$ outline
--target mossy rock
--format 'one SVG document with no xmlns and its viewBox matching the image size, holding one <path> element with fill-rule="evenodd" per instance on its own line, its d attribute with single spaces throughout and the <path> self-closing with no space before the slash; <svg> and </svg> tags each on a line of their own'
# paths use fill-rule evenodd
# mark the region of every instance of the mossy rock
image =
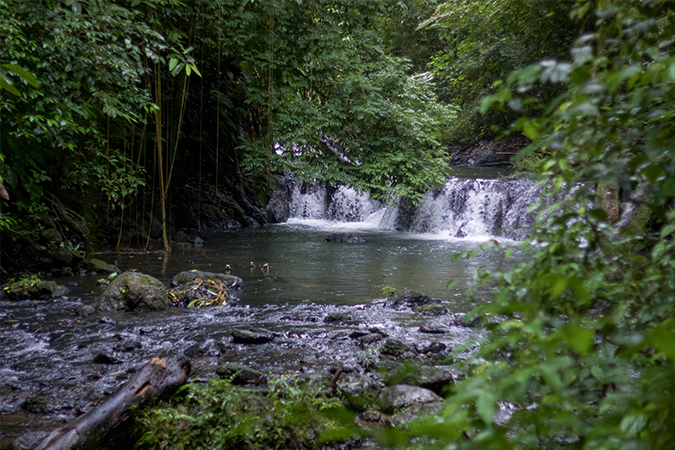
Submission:
<svg viewBox="0 0 675 450">
<path fill-rule="evenodd" d="M 86 270 L 90 272 L 95 272 L 101 274 L 117 273 L 121 273 L 121 270 L 116 266 L 95 258 L 87 258 L 81 263 L 81 267 Z"/>
<path fill-rule="evenodd" d="M 127 271 L 117 276 L 110 284 L 106 290 L 102 295 L 96 309 L 103 311 L 125 311 L 148 310 L 160 310 L 169 306 L 168 294 L 168 290 L 161 281 L 151 276 L 136 272 Z"/>
<path fill-rule="evenodd" d="M 430 390 L 440 395 L 444 393 L 448 386 L 454 384 L 456 380 L 462 378 L 461 374 L 458 370 L 451 366 L 426 366 L 413 362 L 408 361 L 386 372 L 383 376 L 385 385 L 390 386 L 401 384 L 422 387 Z"/>
<path fill-rule="evenodd" d="M 8 299 L 13 300 L 19 300 L 34 299 L 43 300 L 62 296 L 68 294 L 68 289 L 60 285 L 53 281 L 46 281 L 35 278 L 29 278 L 7 284 L 4 289 Z"/>
<path fill-rule="evenodd" d="M 196 279 L 199 278 L 206 281 L 210 280 L 222 282 L 229 289 L 235 290 L 244 288 L 244 281 L 239 277 L 232 275 L 220 273 L 215 273 L 193 270 L 195 271 L 183 271 L 176 275 L 172 280 L 171 285 L 174 287 L 182 286 L 191 283 Z"/>
</svg>

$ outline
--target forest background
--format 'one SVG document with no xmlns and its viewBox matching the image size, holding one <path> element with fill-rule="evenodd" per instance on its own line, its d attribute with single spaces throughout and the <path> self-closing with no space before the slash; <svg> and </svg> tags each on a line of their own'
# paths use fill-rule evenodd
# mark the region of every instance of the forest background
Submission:
<svg viewBox="0 0 675 450">
<path fill-rule="evenodd" d="M 567 58 L 571 43 L 585 25 L 568 17 L 575 1 L 451 2 L 452 10 L 429 19 L 443 2 L 435 0 L 392 1 L 388 0 L 200 1 L 154 0 L 132 1 L 0 1 L 0 59 L 0 180 L 4 187 L 0 223 L 4 269 L 10 272 L 27 267 L 40 268 L 39 232 L 56 224 L 68 247 L 77 252 L 129 245 L 170 249 L 173 230 L 223 226 L 229 219 L 251 227 L 273 220 L 264 210 L 280 173 L 293 170 L 299 181 L 350 184 L 385 199 L 419 199 L 425 190 L 441 185 L 448 172 L 447 146 L 464 146 L 493 137 L 516 116 L 510 113 L 475 114 L 481 96 L 493 92 L 492 83 L 518 68 L 546 57 Z M 550 96 L 556 90 L 542 86 L 541 95 Z"/>
</svg>

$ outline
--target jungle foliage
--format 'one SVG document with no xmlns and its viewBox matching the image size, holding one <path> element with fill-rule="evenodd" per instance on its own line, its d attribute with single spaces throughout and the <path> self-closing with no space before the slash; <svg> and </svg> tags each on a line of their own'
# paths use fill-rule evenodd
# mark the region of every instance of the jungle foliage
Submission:
<svg viewBox="0 0 675 450">
<path fill-rule="evenodd" d="M 206 385 L 185 389 L 176 396 L 172 404 L 165 404 L 137 414 L 137 430 L 142 434 L 135 447 L 142 449 L 148 448 L 177 449 L 189 448 L 198 449 L 228 449 L 317 448 L 345 434 L 338 431 L 340 423 L 338 411 L 342 405 L 337 400 L 325 397 L 321 391 L 321 384 L 300 382 L 289 377 L 282 377 L 271 383 L 269 391 L 254 391 L 235 386 L 227 379 L 210 380 Z"/>
<path fill-rule="evenodd" d="M 454 353 L 468 377 L 455 385 L 443 413 L 389 433 L 389 443 L 408 448 L 504 448 L 671 449 L 675 419 L 675 376 L 674 261 L 675 203 L 675 47 L 675 2 L 668 0 L 608 0 L 596 2 L 579 1 L 571 17 L 591 23 L 593 30 L 580 35 L 571 50 L 572 62 L 545 60 L 513 72 L 496 93 L 482 100 L 482 110 L 508 108 L 521 113 L 525 103 L 542 113 L 517 119 L 510 131 L 525 133 L 533 142 L 520 156 L 537 150 L 549 156 L 539 166 L 540 179 L 548 188 L 538 208 L 538 228 L 524 246 L 532 251 L 532 258 L 509 272 L 477 273 L 476 283 L 494 283 L 493 300 L 473 310 L 489 331 L 476 354 L 461 362 L 461 348 Z M 596 186 L 615 185 L 622 194 L 621 216 L 614 218 Z M 557 83 L 563 92 L 550 102 L 542 101 L 538 84 Z"/>
<path fill-rule="evenodd" d="M 429 67 L 437 81 L 439 95 L 442 100 L 453 104 L 461 109 L 458 119 L 452 123 L 451 140 L 461 143 L 469 143 L 482 139 L 495 137 L 518 117 L 513 112 L 492 110 L 482 115 L 478 113 L 481 97 L 494 93 L 493 82 L 505 78 L 513 71 L 544 59 L 569 60 L 569 47 L 587 25 L 587 18 L 570 15 L 577 0 L 520 0 L 480 2 L 472 0 L 454 0 L 440 3 L 433 15 L 420 24 L 419 29 L 435 29 L 444 45 L 430 60 Z M 556 85 L 541 84 L 534 87 L 534 93 L 545 104 L 561 92 Z"/>
<path fill-rule="evenodd" d="M 181 2 L 176 0 L 48 0 L 36 2 L 0 0 L 0 177 L 11 201 L 4 196 L 0 227 L 14 237 L 39 230 L 41 214 L 52 207 L 54 195 L 69 209 L 102 228 L 119 227 L 119 236 L 150 236 L 153 215 L 161 210 L 165 248 L 169 248 L 166 231 L 172 217 L 171 196 L 188 185 L 200 204 L 207 192 L 214 198 L 224 194 L 246 208 L 248 197 L 262 208 L 273 186 L 272 175 L 288 169 L 303 174 L 306 181 L 351 184 L 386 197 L 405 195 L 418 199 L 423 190 L 443 182 L 447 164 L 441 143 L 455 109 L 437 102 L 430 75 L 414 71 L 405 57 L 415 53 L 401 43 L 384 43 L 385 35 L 412 35 L 418 19 L 436 7 L 432 0 L 411 2 L 413 12 L 390 0 L 241 1 L 231 0 Z M 199 226 L 200 207 L 195 215 L 179 226 Z M 406 20 L 392 21 L 391 10 Z"/>
</svg>

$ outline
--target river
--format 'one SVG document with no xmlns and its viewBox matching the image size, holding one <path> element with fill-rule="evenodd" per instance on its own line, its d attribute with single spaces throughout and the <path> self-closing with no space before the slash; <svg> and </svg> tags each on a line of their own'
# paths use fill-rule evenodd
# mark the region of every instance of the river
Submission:
<svg viewBox="0 0 675 450">
<path fill-rule="evenodd" d="M 36 437 L 91 408 L 131 376 L 137 367 L 152 356 L 189 355 L 193 360 L 195 378 L 211 378 L 215 366 L 224 362 L 239 362 L 273 373 L 325 373 L 338 363 L 357 367 L 364 356 L 364 347 L 353 336 L 373 329 L 414 348 L 421 358 L 442 360 L 452 348 L 467 341 L 473 331 L 462 324 L 463 316 L 476 302 L 490 298 L 486 286 L 473 301 L 463 294 L 476 268 L 507 269 L 521 258 L 520 243 L 531 221 L 526 210 L 538 195 L 536 186 L 531 182 L 455 177 L 442 189 L 428 193 L 420 208 L 382 204 L 345 187 L 333 192 L 291 186 L 290 216 L 286 222 L 255 229 L 240 229 L 197 233 L 206 243 L 202 248 L 175 249 L 168 258 L 161 254 L 102 254 L 97 256 L 126 270 L 134 269 L 168 282 L 179 271 L 196 269 L 224 273 L 226 265 L 246 282 L 246 288 L 237 293 L 237 300 L 222 308 L 176 309 L 153 313 L 79 313 L 82 305 L 94 304 L 103 289 L 97 284 L 102 275 L 75 276 L 56 280 L 70 289 L 68 297 L 44 301 L 0 301 L 0 447 L 19 436 Z M 388 307 L 385 297 L 393 288 L 398 294 L 409 288 L 439 299 L 446 313 L 438 315 Z M 228 331 L 234 328 L 262 330 L 274 337 L 273 343 L 256 346 L 233 344 Z M 452 255 L 470 250 L 491 239 L 515 250 L 508 261 L 500 250 L 455 260 Z M 335 233 L 360 237 L 366 241 L 359 243 L 326 242 L 327 235 Z M 443 332 L 428 334 L 419 327 L 433 326 Z M 37 409 L 29 407 L 36 398 L 42 398 L 44 406 Z M 262 264 L 268 264 L 269 272 L 263 272 Z"/>
</svg>

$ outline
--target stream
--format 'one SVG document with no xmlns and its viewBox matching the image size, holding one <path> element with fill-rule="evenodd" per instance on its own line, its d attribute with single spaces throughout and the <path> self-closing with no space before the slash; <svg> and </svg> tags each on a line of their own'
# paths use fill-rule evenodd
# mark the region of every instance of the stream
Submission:
<svg viewBox="0 0 675 450">
<path fill-rule="evenodd" d="M 10 301 L 0 296 L 0 449 L 19 436 L 25 443 L 87 411 L 116 390 L 150 357 L 186 355 L 193 360 L 193 377 L 203 381 L 213 376 L 216 365 L 232 361 L 275 374 L 301 374 L 320 377 L 338 364 L 353 368 L 363 363 L 366 349 L 359 337 L 374 331 L 411 347 L 420 360 L 442 361 L 454 347 L 464 343 L 479 331 L 465 325 L 463 315 L 476 305 L 463 294 L 476 268 L 507 269 L 523 257 L 519 243 L 528 233 L 527 207 L 539 195 L 535 185 L 527 181 L 455 177 L 441 190 L 429 193 L 418 208 L 381 204 L 346 187 L 332 191 L 289 186 L 289 217 L 286 222 L 265 227 L 196 233 L 204 240 L 204 248 L 175 249 L 168 259 L 162 253 L 136 254 L 101 254 L 96 256 L 125 270 L 135 269 L 168 283 L 180 271 L 195 269 L 223 273 L 227 264 L 247 285 L 228 306 L 202 309 L 171 309 L 161 312 L 102 313 L 82 314 L 82 304 L 94 304 L 103 290 L 98 283 L 102 276 L 94 274 L 56 279 L 70 290 L 66 297 L 50 300 Z M 393 288 L 398 294 L 409 288 L 439 300 L 442 310 L 429 311 L 393 306 L 386 296 Z M 493 251 L 454 261 L 452 255 L 473 249 L 486 240 L 496 240 L 515 251 L 508 261 L 501 252 Z M 233 343 L 231 329 L 250 329 L 273 337 L 272 342 L 259 345 Z M 335 233 L 363 238 L 363 243 L 326 242 L 327 235 Z M 490 292 L 484 287 L 474 301 L 488 300 Z M 261 270 L 266 262 L 269 272 Z"/>
</svg>

